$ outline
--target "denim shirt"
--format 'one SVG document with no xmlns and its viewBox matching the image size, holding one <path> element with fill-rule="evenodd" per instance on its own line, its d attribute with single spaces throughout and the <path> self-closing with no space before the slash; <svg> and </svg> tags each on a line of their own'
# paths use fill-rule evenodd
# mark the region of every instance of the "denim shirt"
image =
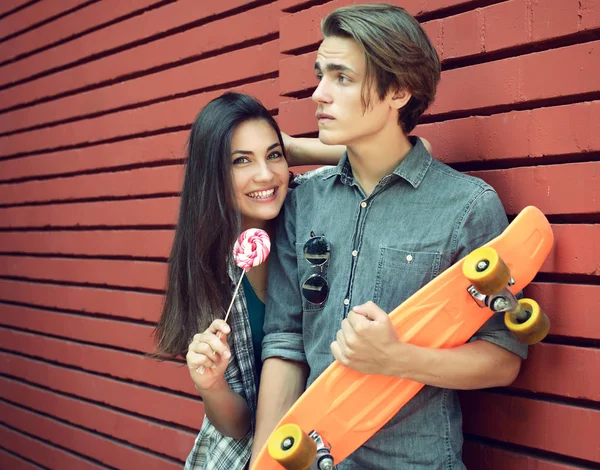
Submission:
<svg viewBox="0 0 600 470">
<path fill-rule="evenodd" d="M 325 170 L 309 179 L 289 194 L 277 227 L 276 249 L 269 266 L 269 279 L 262 358 L 277 357 L 307 363 L 310 369 L 308 386 L 334 361 L 329 345 L 335 340 L 342 321 L 353 306 L 372 300 L 385 311 L 390 312 L 420 288 L 471 251 L 498 235 L 507 225 L 506 215 L 495 191 L 482 180 L 460 173 L 432 158 L 419 139 L 411 138 L 412 150 L 394 171 L 383 178 L 367 198 L 354 177 L 346 154 L 337 166 Z M 462 469 L 462 418 L 456 391 L 426 386 L 375 435 L 337 467 L 341 470 L 358 469 Z M 525 358 L 528 352 L 504 326 L 502 315 L 495 315 L 471 338 L 489 341 Z M 309 304 L 301 295 L 301 286 L 306 277 L 319 272 L 326 278 L 330 287 L 329 296 L 323 306 Z M 304 258 L 303 247 L 312 233 L 325 236 L 331 247 L 329 260 L 322 268 L 314 267 Z"/>
</svg>

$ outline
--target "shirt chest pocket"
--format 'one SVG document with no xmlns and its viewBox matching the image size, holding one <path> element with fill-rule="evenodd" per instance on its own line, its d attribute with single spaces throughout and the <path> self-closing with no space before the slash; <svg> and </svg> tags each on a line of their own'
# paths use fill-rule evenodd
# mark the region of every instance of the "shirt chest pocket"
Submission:
<svg viewBox="0 0 600 470">
<path fill-rule="evenodd" d="M 378 263 L 373 301 L 384 310 L 389 312 L 402 303 L 415 292 L 439 274 L 442 255 L 438 252 L 430 252 L 408 251 L 386 247 L 381 247 Z"/>
</svg>

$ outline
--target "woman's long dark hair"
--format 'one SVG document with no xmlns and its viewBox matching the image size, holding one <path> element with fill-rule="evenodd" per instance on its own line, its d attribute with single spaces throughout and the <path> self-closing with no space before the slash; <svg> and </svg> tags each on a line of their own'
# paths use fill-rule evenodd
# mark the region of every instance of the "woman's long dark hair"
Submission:
<svg viewBox="0 0 600 470">
<path fill-rule="evenodd" d="M 244 94 L 228 92 L 208 103 L 197 116 L 189 136 L 187 162 L 180 204 L 179 216 L 169 262 L 167 291 L 163 311 L 154 333 L 159 355 L 176 356 L 185 354 L 193 335 L 206 329 L 214 319 L 224 317 L 225 309 L 231 300 L 232 286 L 228 271 L 232 256 L 232 248 L 241 228 L 241 217 L 238 211 L 232 186 L 231 138 L 236 127 L 247 120 L 263 120 L 270 124 L 276 132 L 283 149 L 283 141 L 277 124 L 266 108 L 254 98 Z"/>
</svg>

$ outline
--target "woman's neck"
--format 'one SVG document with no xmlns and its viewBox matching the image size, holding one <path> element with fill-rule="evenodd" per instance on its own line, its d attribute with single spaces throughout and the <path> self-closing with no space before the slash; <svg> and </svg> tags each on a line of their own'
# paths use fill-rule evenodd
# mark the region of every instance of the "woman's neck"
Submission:
<svg viewBox="0 0 600 470">
<path fill-rule="evenodd" d="M 275 234 L 275 225 L 274 220 L 270 220 L 266 221 L 265 220 L 249 219 L 242 217 L 241 225 L 242 227 L 242 232 L 249 229 L 260 229 L 266 231 L 270 238 L 273 238 Z"/>
</svg>

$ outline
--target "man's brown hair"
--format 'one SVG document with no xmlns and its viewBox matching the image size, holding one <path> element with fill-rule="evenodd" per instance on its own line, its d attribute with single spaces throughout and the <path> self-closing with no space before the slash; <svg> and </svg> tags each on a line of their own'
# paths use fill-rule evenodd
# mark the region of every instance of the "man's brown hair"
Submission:
<svg viewBox="0 0 600 470">
<path fill-rule="evenodd" d="M 412 96 L 408 103 L 399 111 L 399 122 L 405 134 L 410 133 L 416 125 L 419 118 L 433 101 L 440 76 L 441 67 L 438 55 L 420 24 L 402 8 L 385 3 L 354 5 L 336 9 L 322 21 L 321 27 L 324 38 L 332 36 L 353 39 L 364 51 L 366 62 L 366 75 L 363 87 L 363 105 L 366 109 L 370 104 L 370 95 L 368 91 L 375 85 L 380 100 L 384 99 L 389 91 L 407 90 Z"/>
</svg>

